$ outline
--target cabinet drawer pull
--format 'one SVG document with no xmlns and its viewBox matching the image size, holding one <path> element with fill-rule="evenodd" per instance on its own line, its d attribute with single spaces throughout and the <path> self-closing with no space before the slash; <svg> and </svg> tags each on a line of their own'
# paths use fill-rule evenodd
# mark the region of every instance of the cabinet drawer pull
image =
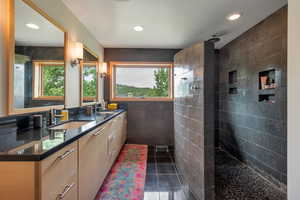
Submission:
<svg viewBox="0 0 300 200">
<path fill-rule="evenodd" d="M 100 135 L 105 128 L 104 126 L 103 128 L 98 131 L 97 132 L 93 134 L 93 136 L 97 136 Z"/>
<path fill-rule="evenodd" d="M 110 143 L 109 138 L 105 141 L 107 141 L 107 156 L 110 156 Z"/>
<path fill-rule="evenodd" d="M 68 156 L 72 153 L 75 152 L 75 149 L 72 149 L 67 151 L 63 154 L 61 155 L 56 159 L 62 160 Z"/>
<path fill-rule="evenodd" d="M 75 183 L 70 184 L 66 185 L 62 193 L 58 194 L 57 198 L 56 199 L 56 200 L 60 200 L 64 199 L 64 198 L 68 192 L 72 189 L 73 186 L 74 188 Z"/>
</svg>

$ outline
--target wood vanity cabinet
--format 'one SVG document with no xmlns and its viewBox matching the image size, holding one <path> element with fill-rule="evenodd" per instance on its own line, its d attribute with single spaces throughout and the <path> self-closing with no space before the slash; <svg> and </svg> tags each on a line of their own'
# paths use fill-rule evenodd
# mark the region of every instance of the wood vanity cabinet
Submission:
<svg viewBox="0 0 300 200">
<path fill-rule="evenodd" d="M 112 122 L 109 122 L 104 125 L 91 132 L 83 137 L 79 139 L 79 195 L 79 199 L 89 199 L 93 200 L 97 193 L 108 171 L 109 166 L 108 163 L 108 138 L 111 128 Z"/>
<path fill-rule="evenodd" d="M 90 133 L 79 139 L 79 200 L 94 200 L 95 197 L 105 178 L 118 155 L 122 147 L 125 142 L 123 134 L 124 132 L 126 135 L 126 131 L 121 128 L 128 129 L 122 125 L 126 119 L 126 113 L 123 113 L 96 129 L 90 132 Z"/>
<path fill-rule="evenodd" d="M 95 197 L 118 154 L 126 139 L 126 113 L 124 112 L 113 119 L 96 128 L 82 137 L 41 161 L 33 162 L 34 161 L 27 162 L 23 161 L 15 162 L 0 162 L 0 199 L 7 200 L 94 200 Z"/>
<path fill-rule="evenodd" d="M 127 134 L 127 120 L 126 115 L 127 114 L 123 113 L 121 114 L 112 120 L 112 127 L 109 135 L 108 142 L 109 146 L 108 150 L 109 160 L 109 168 L 113 164 L 119 153 L 122 147 L 126 140 Z M 126 124 L 126 126 L 123 125 Z"/>
<path fill-rule="evenodd" d="M 78 158 L 77 141 L 76 141 L 43 160 L 38 162 L 0 162 L 0 199 L 7 200 L 57 200 L 61 199 L 66 200 L 74 200 L 78 199 L 77 194 L 78 196 L 78 172 L 77 168 L 78 162 Z"/>
<path fill-rule="evenodd" d="M 126 113 L 124 113 L 120 115 L 121 120 L 120 124 L 121 122 L 121 144 L 124 144 L 126 142 L 127 138 L 127 117 Z"/>
<path fill-rule="evenodd" d="M 78 146 L 76 141 L 66 147 L 40 162 L 40 173 L 39 171 L 40 177 L 40 196 L 42 200 L 57 200 L 61 199 L 66 200 L 72 200 L 77 199 L 78 187 L 78 172 L 77 168 L 78 162 Z"/>
</svg>

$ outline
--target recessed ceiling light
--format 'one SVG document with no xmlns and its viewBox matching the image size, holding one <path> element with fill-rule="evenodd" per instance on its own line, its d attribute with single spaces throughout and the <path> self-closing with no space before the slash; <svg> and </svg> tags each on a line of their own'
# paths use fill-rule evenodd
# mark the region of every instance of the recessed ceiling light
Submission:
<svg viewBox="0 0 300 200">
<path fill-rule="evenodd" d="M 39 26 L 35 24 L 31 23 L 29 23 L 25 25 L 28 26 L 26 27 L 37 30 L 39 29 Z"/>
<path fill-rule="evenodd" d="M 226 18 L 229 19 L 227 20 L 234 21 L 240 18 L 241 16 L 241 14 L 239 13 L 234 13 L 230 15 Z"/>
<path fill-rule="evenodd" d="M 140 32 L 144 30 L 145 29 L 141 26 L 135 26 L 133 29 L 138 32 Z"/>
</svg>

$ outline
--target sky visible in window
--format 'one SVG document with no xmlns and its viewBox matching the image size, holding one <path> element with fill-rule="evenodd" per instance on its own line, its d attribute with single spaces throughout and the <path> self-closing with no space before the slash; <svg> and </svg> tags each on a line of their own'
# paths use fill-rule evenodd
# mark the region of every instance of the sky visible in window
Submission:
<svg viewBox="0 0 300 200">
<path fill-rule="evenodd" d="M 132 86 L 140 88 L 153 88 L 155 85 L 154 71 L 158 69 L 156 68 L 149 68 L 151 67 L 143 68 L 133 68 L 117 67 L 116 70 L 116 84 L 131 86 Z"/>
<path fill-rule="evenodd" d="M 97 67 L 84 67 L 84 73 L 83 71 L 84 75 L 84 78 L 83 76 L 84 81 L 90 82 L 94 80 L 96 79 L 94 78 L 96 78 L 94 73 L 90 71 L 92 70 Z"/>
</svg>

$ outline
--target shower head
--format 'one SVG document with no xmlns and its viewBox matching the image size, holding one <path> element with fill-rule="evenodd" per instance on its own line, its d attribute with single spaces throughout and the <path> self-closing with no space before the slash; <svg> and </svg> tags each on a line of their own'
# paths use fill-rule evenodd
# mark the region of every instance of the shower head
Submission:
<svg viewBox="0 0 300 200">
<path fill-rule="evenodd" d="M 217 37 L 214 37 L 210 39 L 209 38 L 208 42 L 216 43 L 220 41 L 221 39 Z"/>
<path fill-rule="evenodd" d="M 221 37 L 225 35 L 227 32 L 225 31 L 221 31 L 216 33 L 212 35 L 211 34 L 211 39 L 208 40 L 208 42 L 216 43 L 220 41 L 221 41 Z"/>
</svg>

